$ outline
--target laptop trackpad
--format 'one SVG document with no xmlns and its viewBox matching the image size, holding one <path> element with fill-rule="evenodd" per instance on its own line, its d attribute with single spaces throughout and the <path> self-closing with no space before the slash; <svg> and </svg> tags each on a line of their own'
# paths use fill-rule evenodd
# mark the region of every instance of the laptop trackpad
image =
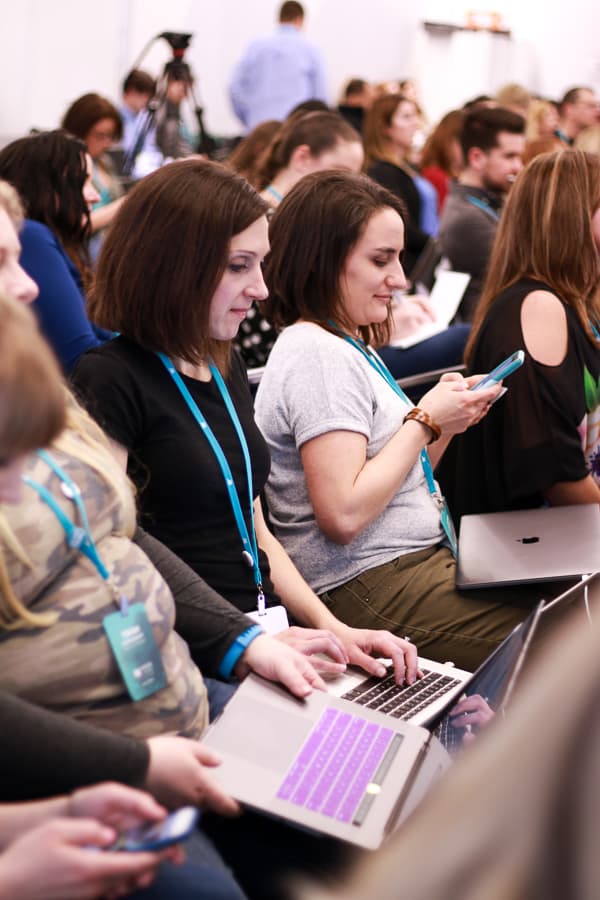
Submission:
<svg viewBox="0 0 600 900">
<path fill-rule="evenodd" d="M 285 771 L 296 754 L 313 725 L 313 720 L 308 716 L 302 715 L 300 704 L 298 715 L 293 715 L 288 706 L 285 730 L 281 728 L 281 718 L 276 713 L 272 705 L 245 697 L 244 702 L 236 705 L 235 714 L 231 714 L 233 710 L 228 707 L 229 712 L 218 719 L 218 727 L 210 734 L 209 741 L 211 747 L 218 751 L 229 754 L 234 753 L 239 757 L 256 765 L 264 766 L 271 770 Z"/>
</svg>

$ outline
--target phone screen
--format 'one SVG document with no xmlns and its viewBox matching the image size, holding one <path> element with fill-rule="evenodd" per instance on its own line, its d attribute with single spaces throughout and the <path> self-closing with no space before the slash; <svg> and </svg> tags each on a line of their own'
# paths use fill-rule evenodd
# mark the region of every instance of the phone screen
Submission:
<svg viewBox="0 0 600 900">
<path fill-rule="evenodd" d="M 523 350 L 518 350 L 502 362 L 493 370 L 472 388 L 472 390 L 478 390 L 492 386 L 501 381 L 513 372 L 523 364 L 525 356 Z"/>
<path fill-rule="evenodd" d="M 160 849 L 182 841 L 189 837 L 195 828 L 199 814 L 196 808 L 191 806 L 182 808 L 170 814 L 162 822 L 141 825 L 122 833 L 109 850 L 121 850 L 131 852 Z"/>
</svg>

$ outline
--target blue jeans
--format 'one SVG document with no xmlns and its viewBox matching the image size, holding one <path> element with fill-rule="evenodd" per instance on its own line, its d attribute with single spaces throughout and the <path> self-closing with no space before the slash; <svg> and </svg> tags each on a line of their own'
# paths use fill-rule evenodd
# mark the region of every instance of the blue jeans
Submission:
<svg viewBox="0 0 600 900">
<path fill-rule="evenodd" d="M 246 896 L 228 870 L 210 865 L 187 863 L 179 866 L 163 863 L 153 884 L 147 888 L 128 895 L 129 900 L 246 900 Z"/>
</svg>

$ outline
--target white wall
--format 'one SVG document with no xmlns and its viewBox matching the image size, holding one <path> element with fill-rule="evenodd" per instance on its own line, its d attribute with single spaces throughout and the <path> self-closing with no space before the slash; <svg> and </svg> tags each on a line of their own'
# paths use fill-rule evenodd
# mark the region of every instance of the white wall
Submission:
<svg viewBox="0 0 600 900">
<path fill-rule="evenodd" d="M 80 94 L 93 89 L 118 100 L 120 82 L 150 38 L 163 31 L 190 31 L 194 36 L 186 57 L 196 75 L 198 100 L 204 106 L 206 127 L 218 134 L 235 134 L 239 127 L 229 108 L 226 89 L 232 67 L 250 38 L 272 30 L 278 0 L 121 0 L 103 0 L 102 4 L 88 0 L 0 0 L 2 27 L 0 34 L 0 82 L 3 91 L 0 106 L 0 136 L 19 135 L 31 127 L 56 127 L 67 105 Z M 450 43 L 428 38 L 419 23 L 423 19 L 464 22 L 468 3 L 452 0 L 305 0 L 307 14 L 306 34 L 322 48 L 328 67 L 332 101 L 347 78 L 356 75 L 374 80 L 417 75 L 428 112 L 432 119 L 476 93 L 495 89 L 501 82 L 518 79 L 533 89 L 557 97 L 568 86 L 581 82 L 600 85 L 600 46 L 597 39 L 600 16 L 597 0 L 572 0 L 568 7 L 557 0 L 494 0 L 494 8 L 501 12 L 514 37 L 501 48 L 499 40 L 482 35 L 461 35 Z M 160 40 L 142 62 L 157 75 L 171 55 L 167 43 Z"/>
</svg>

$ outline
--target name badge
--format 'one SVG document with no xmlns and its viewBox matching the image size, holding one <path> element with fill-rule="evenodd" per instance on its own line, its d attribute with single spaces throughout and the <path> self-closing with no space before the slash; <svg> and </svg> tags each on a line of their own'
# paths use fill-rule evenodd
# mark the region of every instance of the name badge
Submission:
<svg viewBox="0 0 600 900">
<path fill-rule="evenodd" d="M 138 602 L 128 607 L 127 612 L 120 611 L 107 615 L 103 621 L 103 627 L 113 654 L 131 699 L 135 702 L 146 698 L 166 687 L 167 681 L 159 650 L 143 604 Z"/>
<path fill-rule="evenodd" d="M 262 627 L 265 632 L 269 634 L 276 634 L 289 628 L 289 624 L 286 609 L 281 605 L 266 608 L 262 613 L 257 610 L 245 614 Z"/>
</svg>

